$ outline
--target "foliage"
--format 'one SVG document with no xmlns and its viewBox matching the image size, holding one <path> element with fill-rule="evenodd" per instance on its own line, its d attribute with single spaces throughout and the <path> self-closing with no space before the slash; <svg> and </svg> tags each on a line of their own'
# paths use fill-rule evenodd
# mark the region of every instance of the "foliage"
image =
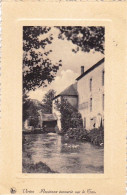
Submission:
<svg viewBox="0 0 127 195">
<path fill-rule="evenodd" d="M 36 114 L 33 118 L 33 116 L 29 118 L 29 126 L 35 127 L 34 128 L 38 126 L 39 118 L 38 117 L 38 113 L 36 113 Z"/>
<path fill-rule="evenodd" d="M 29 116 L 29 112 L 28 111 L 30 104 L 30 100 L 28 96 L 28 94 L 27 96 L 24 92 L 23 97 L 23 121 L 25 121 Z"/>
<path fill-rule="evenodd" d="M 45 95 L 42 101 L 43 105 L 44 113 L 51 114 L 52 112 L 52 100 L 55 96 L 56 92 L 52 89 L 48 91 Z"/>
<path fill-rule="evenodd" d="M 48 56 L 52 51 L 53 50 L 46 50 L 46 46 L 53 43 L 52 42 L 53 38 L 53 34 L 50 32 L 51 28 L 51 27 L 31 26 L 24 26 L 23 29 L 23 77 L 23 85 L 24 93 L 28 92 L 30 90 L 34 90 L 38 87 L 43 86 L 43 87 L 47 86 L 48 83 L 51 83 L 55 76 L 58 70 L 61 65 L 61 60 L 57 63 L 52 63 Z"/>
<path fill-rule="evenodd" d="M 78 128 L 83 126 L 83 123 L 82 118 L 80 113 L 76 111 L 73 111 L 71 117 L 71 127 L 74 128 Z"/>
<path fill-rule="evenodd" d="M 99 27 L 91 26 L 87 27 L 79 26 L 62 26 L 60 27 L 56 27 L 60 30 L 59 37 L 59 38 L 63 40 L 66 39 L 72 41 L 72 43 L 76 45 L 77 46 L 76 49 L 73 49 L 73 52 L 78 52 L 79 50 L 80 49 L 85 52 L 90 52 L 90 50 L 94 49 L 94 50 L 99 52 L 104 53 L 104 35 L 105 31 L 104 27 L 97 26 Z"/>
<path fill-rule="evenodd" d="M 87 135 L 87 140 L 91 142 L 95 145 L 103 146 L 104 142 L 104 127 L 100 127 L 100 128 L 97 129 L 97 128 L 90 130 Z"/>
<path fill-rule="evenodd" d="M 76 139 L 74 140 L 79 140 L 83 141 L 86 140 L 87 132 L 83 127 L 77 127 L 75 128 L 68 128 L 70 129 L 66 132 L 65 136 L 69 138 Z"/>
<path fill-rule="evenodd" d="M 53 38 L 52 30 L 51 32 L 52 27 L 30 26 L 24 26 L 23 29 L 23 85 L 24 93 L 25 93 L 31 90 L 35 90 L 36 88 L 41 86 L 46 87 L 48 83 L 51 83 L 54 79 L 59 68 L 59 67 L 62 66 L 61 62 L 63 61 L 59 60 L 56 64 L 52 62 L 49 56 L 52 51 L 51 49 L 47 49 L 47 45 L 48 45 L 52 44 Z M 78 26 L 61 26 L 56 28 L 59 29 L 59 33 L 58 38 L 63 40 L 66 39 L 70 41 L 75 45 L 76 45 L 76 49 L 73 49 L 73 52 L 78 52 L 80 49 L 85 52 L 89 52 L 93 49 L 102 53 L 104 53 L 104 35 L 105 31 L 104 27 L 99 27 L 101 26 L 96 27 L 92 26 L 88 27 Z"/>
<path fill-rule="evenodd" d="M 35 121 L 36 119 L 35 124 L 38 119 L 39 114 L 38 111 L 39 110 L 42 108 L 42 104 L 38 101 L 37 100 L 33 100 L 29 99 L 27 95 L 25 93 L 23 100 L 23 121 L 24 121 L 29 118 L 31 118 L 31 122 L 32 124 L 35 118 Z"/>
<path fill-rule="evenodd" d="M 49 114 L 52 113 L 52 100 L 55 95 L 55 91 L 53 90 L 49 90 L 45 95 L 43 100 L 44 101 L 40 102 L 37 100 L 28 99 L 30 98 L 25 94 L 23 94 L 23 121 L 26 121 L 24 120 L 29 119 L 29 125 L 35 127 L 38 125 L 39 119 L 39 112 L 37 112 L 41 110 L 44 114 L 45 113 Z"/>
<path fill-rule="evenodd" d="M 88 141 L 94 144 L 94 145 L 101 146 L 103 147 L 104 145 L 104 128 L 102 127 L 98 128 L 98 129 L 96 128 L 89 131 L 88 131 L 81 127 L 76 127 L 78 128 L 69 128 L 65 135 L 66 138 L 71 138 L 77 140 L 84 141 Z"/>
<path fill-rule="evenodd" d="M 61 120 L 62 132 L 65 133 L 66 133 L 69 128 L 74 128 L 83 126 L 82 125 L 82 119 L 80 113 L 78 113 L 77 109 L 75 109 L 63 96 L 61 102 L 57 101 L 55 102 L 57 110 L 59 110 L 61 114 Z"/>
</svg>

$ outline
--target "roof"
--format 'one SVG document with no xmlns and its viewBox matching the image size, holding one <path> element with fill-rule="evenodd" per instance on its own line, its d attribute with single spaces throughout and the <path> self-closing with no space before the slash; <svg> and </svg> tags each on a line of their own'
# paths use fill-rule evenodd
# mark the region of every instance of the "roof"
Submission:
<svg viewBox="0 0 127 195">
<path fill-rule="evenodd" d="M 53 114 L 43 114 L 42 112 L 42 121 L 53 121 L 57 120 L 57 117 L 55 113 Z"/>
<path fill-rule="evenodd" d="M 104 58 L 102 59 L 95 64 L 87 70 L 77 78 L 76 77 L 77 82 L 79 80 L 93 70 L 104 62 Z"/>
<path fill-rule="evenodd" d="M 52 99 L 55 99 L 60 96 L 78 96 L 77 87 L 77 83 L 75 83 L 73 84 L 68 87 L 63 91 L 59 94 Z"/>
</svg>

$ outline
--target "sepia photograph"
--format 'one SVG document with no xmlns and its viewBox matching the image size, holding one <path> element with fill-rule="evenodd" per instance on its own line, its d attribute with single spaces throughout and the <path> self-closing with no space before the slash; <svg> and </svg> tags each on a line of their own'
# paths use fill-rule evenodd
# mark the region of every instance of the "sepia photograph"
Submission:
<svg viewBox="0 0 127 195">
<path fill-rule="evenodd" d="M 2 66 L 1 79 L 2 83 L 1 88 L 1 132 L 0 141 L 1 154 L 0 161 L 0 194 L 65 194 L 75 194 L 118 195 L 122 195 L 126 194 L 125 182 L 126 168 L 126 76 L 126 59 L 126 10 L 125 2 L 98 2 L 94 0 L 91 2 L 85 0 L 81 1 L 55 0 L 51 1 L 47 0 L 36 1 L 32 2 L 28 1 L 17 1 L 9 2 L 8 0 L 2 4 L 2 46 L 1 50 L 2 56 L 1 62 Z"/>
<path fill-rule="evenodd" d="M 22 33 L 22 119 L 22 173 L 41 173 L 39 174 L 48 173 L 52 174 L 55 173 L 60 174 L 64 173 L 69 174 L 73 173 L 86 174 L 104 174 L 104 137 L 105 133 L 104 127 L 105 93 L 104 87 L 105 83 L 105 27 L 103 26 L 23 26 Z"/>
</svg>

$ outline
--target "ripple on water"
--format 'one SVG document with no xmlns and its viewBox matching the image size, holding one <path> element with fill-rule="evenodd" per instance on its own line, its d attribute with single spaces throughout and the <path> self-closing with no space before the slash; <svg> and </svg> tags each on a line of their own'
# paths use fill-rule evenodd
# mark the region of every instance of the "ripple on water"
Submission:
<svg viewBox="0 0 127 195">
<path fill-rule="evenodd" d="M 103 173 L 104 169 L 104 151 L 102 148 L 92 145 L 91 143 L 85 142 L 84 143 L 76 141 L 72 139 L 67 140 L 63 137 L 59 135 L 52 133 L 48 133 L 50 134 L 33 134 L 25 135 L 25 138 L 23 144 L 23 162 L 27 163 L 28 162 L 32 162 L 36 163 L 41 162 L 46 163 L 51 169 L 56 171 L 60 173 Z"/>
</svg>

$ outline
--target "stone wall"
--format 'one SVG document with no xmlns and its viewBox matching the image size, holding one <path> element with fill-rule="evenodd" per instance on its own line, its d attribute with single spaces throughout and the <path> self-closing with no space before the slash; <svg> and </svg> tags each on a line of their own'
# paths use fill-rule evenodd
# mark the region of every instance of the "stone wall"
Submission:
<svg viewBox="0 0 127 195">
<path fill-rule="evenodd" d="M 104 63 L 103 63 L 97 67 L 93 70 L 77 81 L 77 88 L 79 96 L 79 111 L 81 114 L 83 119 L 84 127 L 89 130 L 94 128 L 94 127 L 98 128 L 100 125 L 100 124 L 104 122 L 104 86 L 103 79 Z"/>
</svg>

